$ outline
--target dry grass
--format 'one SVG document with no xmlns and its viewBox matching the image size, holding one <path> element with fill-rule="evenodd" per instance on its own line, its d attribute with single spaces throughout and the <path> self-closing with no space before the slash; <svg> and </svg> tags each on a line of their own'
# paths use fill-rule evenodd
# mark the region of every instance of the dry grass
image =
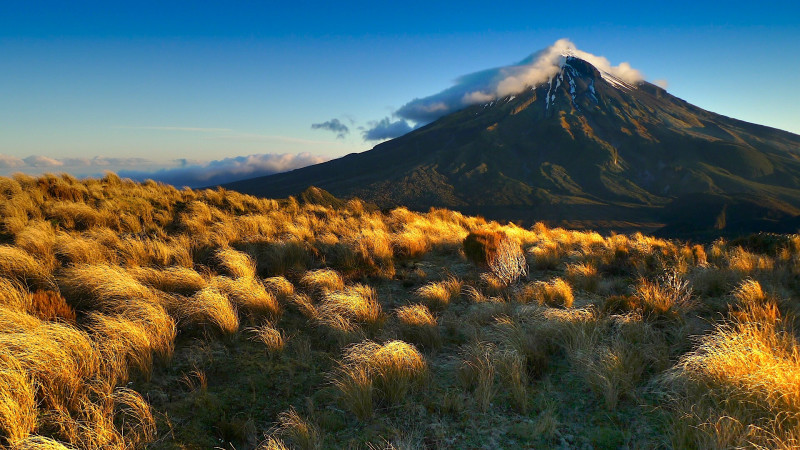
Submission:
<svg viewBox="0 0 800 450">
<path fill-rule="evenodd" d="M 400 322 L 400 332 L 403 338 L 423 348 L 434 349 L 441 346 L 441 336 L 439 332 L 436 319 L 431 313 L 427 306 L 420 304 L 416 304 L 398 308 L 395 312 Z"/>
<path fill-rule="evenodd" d="M 278 418 L 279 422 L 278 433 L 283 436 L 297 448 L 304 450 L 316 450 L 322 448 L 322 441 L 320 432 L 317 426 L 303 418 L 302 418 L 293 407 L 288 410 L 280 414 Z"/>
<path fill-rule="evenodd" d="M 757 311 L 765 306 L 753 305 L 750 314 L 716 327 L 713 333 L 703 337 L 698 348 L 682 357 L 678 364 L 663 381 L 673 391 L 673 396 L 675 445 L 710 446 L 717 448 L 755 445 L 764 448 L 792 448 L 799 444 L 797 429 L 800 425 L 800 347 L 795 336 L 786 329 L 783 322 L 762 319 L 771 315 L 773 311 Z M 740 296 L 752 294 L 755 286 L 751 284 L 739 292 Z"/>
<path fill-rule="evenodd" d="M 446 308 L 452 300 L 460 295 L 463 283 L 455 277 L 452 276 L 447 279 L 442 281 L 429 283 L 417 289 L 415 295 L 421 299 L 425 305 L 434 310 L 442 310 Z"/>
<path fill-rule="evenodd" d="M 520 298 L 526 303 L 531 299 L 539 304 L 555 307 L 571 308 L 574 301 L 574 295 L 570 284 L 560 278 L 555 278 L 548 282 L 544 282 L 540 281 L 529 284 L 525 287 Z"/>
<path fill-rule="evenodd" d="M 255 321 L 264 318 L 271 320 L 275 320 L 281 315 L 281 308 L 274 294 L 266 289 L 258 280 L 252 277 L 241 277 L 234 279 L 222 276 L 214 278 L 215 283 L 220 292 L 224 293 L 237 308 L 240 311 L 248 313 Z"/>
<path fill-rule="evenodd" d="M 376 397 L 389 404 L 395 404 L 406 399 L 410 390 L 420 387 L 428 375 L 428 367 L 425 359 L 414 346 L 404 342 L 395 340 L 382 345 L 371 341 L 366 341 L 350 346 L 346 350 L 332 381 L 342 395 L 343 403 L 362 421 L 372 416 L 372 398 Z"/>
<path fill-rule="evenodd" d="M 205 279 L 193 269 L 177 266 L 172 266 L 161 269 L 144 267 L 133 267 L 126 270 L 136 280 L 145 285 L 162 291 L 168 293 L 174 293 L 182 295 L 191 295 L 205 287 L 207 283 Z"/>
<path fill-rule="evenodd" d="M 284 350 L 286 343 L 286 338 L 283 332 L 269 325 L 265 325 L 249 329 L 253 335 L 252 339 L 265 345 L 266 350 L 268 354 L 273 356 L 279 354 Z"/>
<path fill-rule="evenodd" d="M 318 269 L 320 270 L 309 271 L 304 274 L 299 283 L 312 295 L 317 296 L 323 296 L 331 292 L 344 289 L 344 282 L 340 274 L 334 270 L 328 269 Z"/>
<path fill-rule="evenodd" d="M 319 322 L 335 330 L 350 332 L 362 327 L 375 332 L 383 322 L 385 318 L 380 304 L 377 300 L 376 294 L 373 288 L 365 285 L 358 284 L 346 287 L 342 290 L 329 292 L 325 295 L 317 309 L 318 318 Z"/>
<path fill-rule="evenodd" d="M 398 336 L 429 351 L 426 361 L 412 345 L 395 340 L 382 345 L 369 341 L 349 347 L 331 375 L 343 405 L 362 421 L 380 414 L 381 427 L 358 427 L 326 436 L 325 446 L 345 446 L 342 436 L 362 440 L 351 431 L 377 433 L 370 441 L 400 443 L 403 436 L 383 436 L 380 430 L 403 426 L 405 419 L 429 424 L 417 444 L 451 446 L 452 421 L 436 414 L 471 418 L 479 425 L 459 436 L 470 437 L 491 426 L 498 445 L 508 444 L 508 406 L 524 415 L 515 430 L 534 430 L 536 442 L 513 441 L 518 445 L 549 446 L 570 427 L 561 415 L 575 409 L 552 399 L 575 397 L 553 381 L 569 370 L 598 400 L 585 403 L 576 419 L 594 421 L 598 415 L 654 417 L 645 390 L 660 385 L 673 421 L 672 446 L 681 448 L 798 447 L 797 364 L 796 319 L 800 237 L 771 235 L 694 247 L 638 234 L 609 236 L 537 225 L 527 230 L 437 208 L 422 214 L 403 208 L 381 213 L 354 199 L 339 208 L 287 200 L 264 200 L 223 190 L 179 190 L 155 183 L 134 183 L 111 174 L 99 180 L 57 176 L 0 178 L 0 227 L 5 235 L 0 258 L 0 444 L 15 448 L 142 448 L 154 440 L 152 413 L 143 398 L 118 387 L 137 374 L 146 379 L 157 361 L 170 359 L 177 335 L 208 330 L 231 336 L 240 330 L 239 320 L 252 322 L 252 339 L 264 343 L 270 369 L 280 371 L 297 363 L 311 371 L 275 398 L 295 404 L 315 386 L 302 385 L 347 343 Z M 312 395 L 303 417 L 286 413 L 282 420 L 288 447 L 322 447 L 321 431 L 336 420 L 329 391 Z M 665 445 L 659 429 L 621 423 L 629 446 Z M 513 282 L 526 276 L 526 263 L 537 270 L 534 282 L 523 286 Z M 483 269 L 480 274 L 463 266 L 461 249 Z M 186 426 L 210 429 L 217 427 L 196 416 Z M 413 289 L 442 272 L 459 275 Z M 581 434 L 569 445 L 601 445 Z M 214 410 L 214 383 L 201 398 Z M 165 445 L 192 446 L 159 432 Z M 453 371 L 474 400 L 453 387 Z M 386 329 L 381 305 L 397 316 Z M 229 351 L 242 344 L 238 335 L 224 342 Z M 527 425 L 524 417 L 533 409 L 539 418 Z M 368 283 L 386 295 L 380 301 Z M 310 418 L 320 422 L 316 438 Z M 282 448 L 276 436 L 267 447 Z M 456 302 L 462 290 L 470 302 Z M 424 392 L 420 385 L 434 373 Z M 344 279 L 366 283 L 347 286 Z M 694 347 L 686 336 L 697 335 Z"/>
<path fill-rule="evenodd" d="M 226 296 L 214 287 L 206 287 L 191 297 L 186 298 L 180 297 L 173 300 L 172 308 L 176 310 L 182 322 L 201 327 L 210 327 L 224 334 L 232 334 L 239 330 L 239 320 L 235 309 Z"/>
</svg>

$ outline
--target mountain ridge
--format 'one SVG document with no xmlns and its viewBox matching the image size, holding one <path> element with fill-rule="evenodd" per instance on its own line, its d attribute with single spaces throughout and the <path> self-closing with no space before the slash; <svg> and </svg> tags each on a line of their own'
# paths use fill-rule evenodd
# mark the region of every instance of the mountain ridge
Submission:
<svg viewBox="0 0 800 450">
<path fill-rule="evenodd" d="M 357 196 L 384 208 L 402 205 L 414 208 L 447 207 L 491 218 L 523 222 L 550 221 L 620 221 L 669 225 L 675 221 L 664 208 L 683 196 L 702 194 L 731 199 L 740 194 L 768 199 L 772 216 L 793 216 L 800 213 L 800 135 L 719 115 L 693 105 L 648 82 L 629 83 L 603 73 L 584 60 L 567 55 L 560 71 L 546 82 L 526 88 L 523 92 L 463 108 L 398 138 L 377 145 L 371 150 L 285 173 L 227 184 L 228 188 L 255 195 L 280 197 L 298 194 L 312 184 L 340 197 Z"/>
</svg>

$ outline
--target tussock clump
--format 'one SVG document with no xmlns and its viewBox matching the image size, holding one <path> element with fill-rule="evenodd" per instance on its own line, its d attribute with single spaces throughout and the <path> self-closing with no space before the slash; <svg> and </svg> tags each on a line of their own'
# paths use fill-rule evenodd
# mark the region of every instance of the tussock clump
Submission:
<svg viewBox="0 0 800 450">
<path fill-rule="evenodd" d="M 694 305 L 692 298 L 692 290 L 688 282 L 675 273 L 671 273 L 661 277 L 657 283 L 644 279 L 640 279 L 639 283 L 635 288 L 634 296 L 639 300 L 637 307 L 645 318 L 652 319 L 670 319 L 679 318 Z"/>
<path fill-rule="evenodd" d="M 227 275 L 237 278 L 244 277 L 253 279 L 256 275 L 256 264 L 248 254 L 233 249 L 227 248 L 216 251 L 215 255 L 219 268 Z"/>
<path fill-rule="evenodd" d="M 428 375 L 428 367 L 425 359 L 414 346 L 404 342 L 395 340 L 382 345 L 368 340 L 347 348 L 334 379 L 334 383 L 343 395 L 343 402 L 361 419 L 371 416 L 373 391 L 382 400 L 390 404 L 395 404 L 405 399 L 410 390 L 421 385 Z"/>
<path fill-rule="evenodd" d="M 18 282 L 4 278 L 0 278 L 0 305 L 18 311 L 29 311 L 32 303 L 30 296 L 24 286 Z"/>
<path fill-rule="evenodd" d="M 167 293 L 173 293 L 183 295 L 191 295 L 205 287 L 207 283 L 199 273 L 192 269 L 178 266 L 174 266 L 161 269 L 142 267 L 133 267 L 126 270 L 135 279 L 143 284 Z"/>
<path fill-rule="evenodd" d="M 264 279 L 264 285 L 266 289 L 275 295 L 279 301 L 284 302 L 288 300 L 295 292 L 294 285 L 283 276 L 277 276 Z"/>
<path fill-rule="evenodd" d="M 36 389 L 33 381 L 17 360 L 4 354 L 0 354 L 0 434 L 11 447 L 16 447 L 23 442 L 36 430 L 38 423 L 37 401 L 35 397 Z"/>
<path fill-rule="evenodd" d="M 226 296 L 214 287 L 206 287 L 191 297 L 181 297 L 174 300 L 172 306 L 177 312 L 182 323 L 203 327 L 209 326 L 225 334 L 233 334 L 239 329 L 239 320 L 235 309 Z"/>
<path fill-rule="evenodd" d="M 265 345 L 268 354 L 275 355 L 283 352 L 286 342 L 286 338 L 283 332 L 269 325 L 265 325 L 249 329 L 253 335 L 252 339 Z"/>
<path fill-rule="evenodd" d="M 574 264 L 568 264 L 566 268 L 566 279 L 575 287 L 591 292 L 597 292 L 601 278 L 596 267 L 590 263 L 576 263 Z"/>
<path fill-rule="evenodd" d="M 255 319 L 264 318 L 275 320 L 280 316 L 281 310 L 275 295 L 265 289 L 265 288 L 257 279 L 250 277 L 243 277 L 232 279 L 225 277 L 216 277 L 215 282 L 219 290 L 228 296 L 229 300 L 236 306 L 238 310 L 246 312 Z"/>
<path fill-rule="evenodd" d="M 331 269 L 318 269 L 320 270 L 309 271 L 304 274 L 299 283 L 312 295 L 317 296 L 323 296 L 331 292 L 344 289 L 344 281 L 339 273 Z"/>
<path fill-rule="evenodd" d="M 124 269 L 116 266 L 83 264 L 69 267 L 64 270 L 58 280 L 61 291 L 67 299 L 79 307 L 94 308 L 112 308 L 119 303 L 123 303 L 132 298 L 149 299 L 156 301 L 152 290 L 138 281 Z"/>
<path fill-rule="evenodd" d="M 542 270 L 556 270 L 561 263 L 562 259 L 562 252 L 559 246 L 556 242 L 544 241 L 535 246 L 528 249 L 528 252 L 530 263 L 535 269 Z"/>
<path fill-rule="evenodd" d="M 453 299 L 457 297 L 461 292 L 462 284 L 461 280 L 451 276 L 447 280 L 429 283 L 416 290 L 415 295 L 421 299 L 429 308 L 436 310 L 441 310 L 447 307 Z"/>
<path fill-rule="evenodd" d="M 556 278 L 548 282 L 543 282 L 539 281 L 527 285 L 523 292 L 522 298 L 535 300 L 538 304 L 556 307 L 570 308 L 574 301 L 574 297 L 571 286 L 567 282 L 560 278 Z"/>
<path fill-rule="evenodd" d="M 316 450 L 322 448 L 322 439 L 320 431 L 316 425 L 301 417 L 292 406 L 290 409 L 281 413 L 278 418 L 279 422 L 278 433 L 284 437 L 297 448 L 304 450 Z"/>
<path fill-rule="evenodd" d="M 683 356 L 675 368 L 663 379 L 663 383 L 670 393 L 674 429 L 673 440 L 676 447 L 713 445 L 719 448 L 754 446 L 769 448 L 789 448 L 797 446 L 800 420 L 800 346 L 795 336 L 787 331 L 782 321 L 760 320 L 755 318 L 769 316 L 771 312 L 764 311 L 739 320 L 717 326 L 713 332 L 701 338 L 697 349 Z M 754 309 L 765 307 L 754 305 Z"/>
<path fill-rule="evenodd" d="M 494 344 L 485 342 L 477 342 L 462 347 L 460 352 L 462 358 L 458 367 L 458 377 L 464 387 L 474 390 L 475 399 L 479 409 L 484 412 L 488 410 L 497 392 L 495 385 L 496 363 L 496 356 L 497 348 Z"/>
<path fill-rule="evenodd" d="M 441 338 L 436 319 L 425 305 L 418 304 L 397 308 L 396 314 L 400 322 L 400 331 L 403 338 L 424 348 L 438 348 L 441 344 Z"/>
<path fill-rule="evenodd" d="M 358 284 L 351 286 L 347 286 L 342 290 L 330 292 L 325 295 L 317 309 L 319 322 L 333 329 L 346 332 L 353 331 L 359 327 L 364 327 L 373 332 L 377 330 L 383 322 L 384 316 L 381 306 L 378 302 L 374 288 Z"/>
<path fill-rule="evenodd" d="M 0 272 L 4 276 L 33 287 L 46 288 L 50 288 L 54 286 L 53 280 L 45 266 L 40 263 L 32 256 L 23 250 L 18 248 L 6 245 L 0 245 Z"/>
</svg>

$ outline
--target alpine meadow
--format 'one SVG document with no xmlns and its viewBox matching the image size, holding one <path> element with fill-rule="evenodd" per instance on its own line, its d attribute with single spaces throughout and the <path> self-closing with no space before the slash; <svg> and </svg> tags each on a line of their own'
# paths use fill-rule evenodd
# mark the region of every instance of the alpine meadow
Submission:
<svg viewBox="0 0 800 450">
<path fill-rule="evenodd" d="M 800 449 L 800 2 L 787 0 L 706 2 L 470 2 L 447 0 L 292 2 L 0 0 L 0 450 L 460 450 L 464 449 L 653 450 Z"/>
<path fill-rule="evenodd" d="M 181 190 L 156 182 L 137 183 L 109 174 L 101 179 L 78 180 L 68 175 L 2 178 L 3 244 L 0 248 L 2 353 L 0 428 L 4 444 L 14 448 L 324 448 L 333 447 L 420 448 L 593 446 L 598 447 L 790 448 L 796 445 L 800 423 L 800 355 L 795 333 L 800 262 L 800 237 L 762 234 L 735 240 L 692 245 L 645 236 L 574 231 L 537 224 L 526 230 L 439 208 L 420 214 L 401 207 L 382 212 L 356 199 L 342 202 L 315 188 L 285 200 L 261 199 L 224 190 Z"/>
</svg>

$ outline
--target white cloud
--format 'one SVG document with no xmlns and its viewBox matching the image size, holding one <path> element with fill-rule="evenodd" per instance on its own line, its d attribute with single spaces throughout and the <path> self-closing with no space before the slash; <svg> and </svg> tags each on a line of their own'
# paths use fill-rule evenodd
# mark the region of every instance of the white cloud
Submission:
<svg viewBox="0 0 800 450">
<path fill-rule="evenodd" d="M 23 159 L 26 166 L 31 167 L 59 167 L 64 166 L 64 162 L 60 160 L 40 155 L 33 155 Z"/>
<path fill-rule="evenodd" d="M 483 103 L 499 98 L 520 93 L 527 88 L 545 82 L 560 71 L 567 56 L 572 56 L 585 60 L 600 70 L 629 83 L 634 83 L 643 79 L 641 73 L 624 62 L 616 66 L 612 65 L 607 58 L 579 50 L 569 39 L 560 39 L 549 47 L 533 54 L 519 63 L 478 72 L 459 77 L 453 86 L 438 93 L 427 97 L 415 99 L 407 103 L 393 114 L 399 118 L 420 124 L 428 123 L 442 116 L 461 109 L 472 104 Z"/>
<path fill-rule="evenodd" d="M 14 168 L 21 167 L 25 166 L 25 162 L 21 159 L 17 157 L 8 155 L 0 154 L 0 168 Z"/>
</svg>

